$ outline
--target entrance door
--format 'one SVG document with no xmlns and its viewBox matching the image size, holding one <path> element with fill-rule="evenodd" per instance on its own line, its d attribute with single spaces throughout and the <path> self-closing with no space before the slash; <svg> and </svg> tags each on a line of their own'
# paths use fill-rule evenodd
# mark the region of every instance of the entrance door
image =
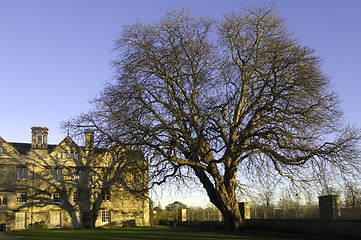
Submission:
<svg viewBox="0 0 361 240">
<path fill-rule="evenodd" d="M 20 229 L 25 229 L 26 227 L 26 213 L 15 213 L 15 229 L 19 230 Z"/>
<path fill-rule="evenodd" d="M 81 212 L 73 212 L 72 215 L 72 222 L 73 228 L 80 228 L 82 227 Z"/>
<path fill-rule="evenodd" d="M 61 212 L 50 212 L 50 228 L 60 228 L 61 226 Z"/>
</svg>

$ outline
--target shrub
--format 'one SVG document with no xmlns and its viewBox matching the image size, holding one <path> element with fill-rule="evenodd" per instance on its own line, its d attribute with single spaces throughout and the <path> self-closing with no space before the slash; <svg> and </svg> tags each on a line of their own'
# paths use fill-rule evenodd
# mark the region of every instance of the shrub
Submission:
<svg viewBox="0 0 361 240">
<path fill-rule="evenodd" d="M 49 228 L 48 224 L 44 221 L 38 221 L 40 222 L 36 222 L 29 228 L 32 230 L 45 230 Z"/>
<path fill-rule="evenodd" d="M 123 227 L 123 224 L 122 223 L 113 221 L 114 222 L 107 223 L 107 224 L 100 227 L 98 228 L 119 228 Z"/>
<path fill-rule="evenodd" d="M 128 227 L 136 227 L 136 221 L 134 220 L 128 220 L 123 222 L 123 227 L 127 228 Z"/>
</svg>

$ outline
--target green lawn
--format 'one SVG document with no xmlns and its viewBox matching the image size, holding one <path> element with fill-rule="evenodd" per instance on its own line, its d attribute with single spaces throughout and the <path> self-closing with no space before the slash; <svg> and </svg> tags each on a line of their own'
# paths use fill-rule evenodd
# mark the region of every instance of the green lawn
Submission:
<svg viewBox="0 0 361 240">
<path fill-rule="evenodd" d="M 227 240 L 273 240 L 280 239 L 287 240 L 284 238 L 275 238 L 255 236 L 249 236 L 240 234 L 236 235 L 223 233 L 219 233 L 211 231 L 204 231 L 193 228 L 186 228 L 172 229 L 168 227 L 149 227 L 147 228 L 133 228 L 111 229 L 80 229 L 54 230 L 32 231 L 17 231 L 7 232 L 6 235 L 13 236 L 17 235 L 24 236 L 23 240 L 54 240 L 71 239 L 82 240 L 80 239 L 89 240 L 100 240 L 121 239 L 119 240 L 130 239 L 144 240 L 151 239 L 161 240 L 174 239 L 197 240 L 201 239 L 212 240 L 218 240 L 222 239 Z"/>
</svg>

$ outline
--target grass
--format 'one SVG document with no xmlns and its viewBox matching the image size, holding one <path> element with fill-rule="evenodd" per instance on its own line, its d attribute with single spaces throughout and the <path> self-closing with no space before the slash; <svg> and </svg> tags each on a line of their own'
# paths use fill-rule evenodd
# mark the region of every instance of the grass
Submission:
<svg viewBox="0 0 361 240">
<path fill-rule="evenodd" d="M 160 240 L 174 239 L 185 240 L 197 240 L 201 239 L 208 240 L 221 240 L 219 239 L 228 240 L 276 240 L 280 239 L 287 240 L 284 238 L 280 238 L 256 236 L 242 235 L 242 233 L 236 235 L 234 234 L 229 234 L 222 232 L 206 231 L 194 228 L 189 228 L 183 227 L 176 229 L 171 229 L 168 227 L 148 227 L 146 228 L 133 228 L 111 229 L 70 229 L 27 231 L 17 231 L 7 232 L 6 235 L 13 236 L 24 236 L 21 240 L 61 240 L 65 239 L 90 240 L 111 240 L 115 239 L 124 240 L 130 240 L 134 239 L 141 240 L 155 239 Z"/>
</svg>

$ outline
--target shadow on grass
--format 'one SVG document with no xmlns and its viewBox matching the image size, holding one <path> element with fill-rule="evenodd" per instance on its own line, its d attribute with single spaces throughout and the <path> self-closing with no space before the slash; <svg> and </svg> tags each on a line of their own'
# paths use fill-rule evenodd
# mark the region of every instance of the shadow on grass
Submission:
<svg viewBox="0 0 361 240">
<path fill-rule="evenodd" d="M 240 233 L 236 235 L 223 232 L 205 231 L 201 229 L 191 228 L 186 228 L 182 227 L 177 229 L 171 229 L 168 227 L 149 227 L 145 228 L 133 228 L 111 229 L 71 229 L 31 231 L 16 231 L 5 233 L 10 236 L 20 235 L 25 237 L 21 240 L 61 240 L 65 239 L 88 240 L 117 240 L 115 239 L 123 240 L 130 240 L 134 239 L 141 240 L 155 239 L 162 240 L 172 239 L 192 240 L 206 239 L 207 240 L 217 240 L 221 239 L 228 240 L 272 240 L 281 239 L 285 240 L 285 238 L 275 238 L 255 236 L 247 236 Z"/>
</svg>

